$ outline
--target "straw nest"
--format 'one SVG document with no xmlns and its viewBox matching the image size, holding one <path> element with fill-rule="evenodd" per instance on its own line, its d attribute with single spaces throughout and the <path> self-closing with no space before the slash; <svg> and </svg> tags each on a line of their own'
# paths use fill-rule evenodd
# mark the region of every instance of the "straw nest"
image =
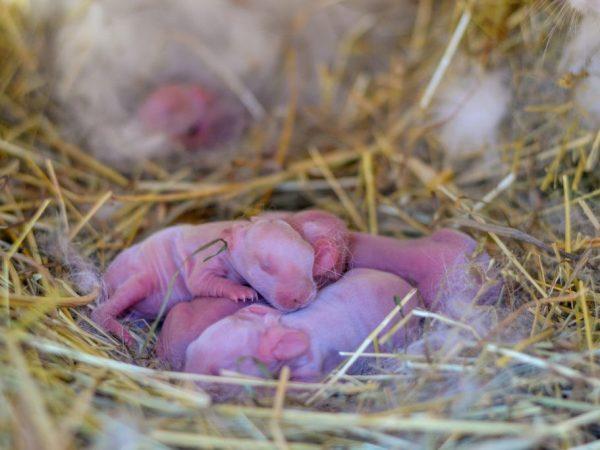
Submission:
<svg viewBox="0 0 600 450">
<path fill-rule="evenodd" d="M 562 3 L 517 1 L 439 2 L 419 0 L 413 29 L 395 40 L 384 69 L 374 73 L 361 68 L 360 60 L 373 51 L 359 32 L 343 46 L 337 71 L 323 72 L 323 103 L 297 111 L 292 102 L 285 112 L 250 131 L 239 159 L 201 179 L 185 167 L 171 172 L 149 162 L 137 172 L 123 175 L 89 156 L 78 144 L 64 139 L 52 119 L 54 109 L 39 62 L 40 41 L 27 28 L 19 7 L 0 1 L 0 243 L 2 258 L 0 334 L 0 446 L 4 448 L 265 448 L 597 448 L 600 435 L 599 268 L 600 227 L 598 169 L 592 160 L 600 145 L 600 134 L 580 120 L 571 102 L 569 87 L 578 80 L 559 78 L 555 68 L 572 16 L 556 14 Z M 369 358 L 375 368 L 366 375 L 351 377 L 340 371 L 321 384 L 298 385 L 285 378 L 269 381 L 227 376 L 218 382 L 244 385 L 245 395 L 223 402 L 213 401 L 192 382 L 211 378 L 168 372 L 158 365 L 150 351 L 130 351 L 92 326 L 87 316 L 96 292 L 77 290 L 77 270 L 86 258 L 102 270 L 118 251 L 151 232 L 176 222 L 213 220 L 253 214 L 266 208 L 298 209 L 313 205 L 342 215 L 356 229 L 407 237 L 425 234 L 442 225 L 458 226 L 474 235 L 495 260 L 506 282 L 500 309 L 508 310 L 485 337 L 469 332 L 450 350 L 420 357 L 399 353 L 382 362 L 373 355 L 355 354 L 351 358 Z M 457 58 L 457 51 L 475 58 L 481 65 L 510 67 L 515 97 L 498 146 L 490 151 L 499 157 L 494 164 L 444 158 L 428 112 L 439 85 Z M 326 100 L 341 80 L 355 80 L 345 102 L 335 112 Z M 260 155 L 265 129 L 278 131 L 275 155 Z M 79 263 L 68 250 L 59 257 L 57 242 L 75 245 Z M 512 341 L 501 340 L 502 331 L 519 324 Z M 426 324 L 444 320 L 427 316 Z M 449 326 L 468 329 L 468 323 Z"/>
</svg>

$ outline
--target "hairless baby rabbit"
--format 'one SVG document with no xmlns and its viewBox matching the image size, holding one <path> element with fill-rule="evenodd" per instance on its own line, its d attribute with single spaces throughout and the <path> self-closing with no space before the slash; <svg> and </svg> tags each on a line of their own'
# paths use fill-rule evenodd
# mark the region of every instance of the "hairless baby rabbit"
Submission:
<svg viewBox="0 0 600 450">
<path fill-rule="evenodd" d="M 282 212 L 263 213 L 260 218 L 283 219 L 295 228 L 315 249 L 316 256 L 313 273 L 315 280 L 321 280 L 324 284 L 340 277 L 348 263 L 355 267 L 374 267 L 409 278 L 420 290 L 425 306 L 434 311 L 443 311 L 453 316 L 459 315 L 466 302 L 472 301 L 482 289 L 483 294 L 477 298 L 481 300 L 492 298 L 498 289 L 483 290 L 483 275 L 490 258 L 484 253 L 471 259 L 477 243 L 465 234 L 449 229 L 440 230 L 425 238 L 402 240 L 373 236 L 362 233 L 350 233 L 343 222 L 333 214 L 317 210 L 309 210 L 298 213 Z M 183 369 L 186 347 L 215 322 L 232 314 L 243 307 L 223 299 L 198 299 L 188 303 L 177 305 L 166 318 L 157 346 L 159 357 L 170 364 L 173 369 Z"/>
<path fill-rule="evenodd" d="M 266 212 L 250 220 L 254 221 L 267 219 L 282 219 L 291 225 L 315 249 L 315 259 L 313 269 L 313 277 L 318 286 L 321 287 L 340 278 L 345 269 L 347 258 L 347 247 L 349 239 L 349 233 L 343 221 L 333 214 L 320 210 L 307 210 L 298 213 L 278 212 Z M 172 369 L 178 370 L 183 369 L 186 346 L 212 324 L 242 308 L 243 304 L 235 303 L 223 298 L 199 298 L 192 301 L 175 305 L 166 317 L 157 341 L 157 353 L 160 359 L 170 364 Z"/>
<path fill-rule="evenodd" d="M 411 289 L 410 285 L 396 275 L 384 272 L 366 269 L 353 269 L 338 281 L 321 290 L 316 301 L 307 308 L 287 314 L 265 305 L 250 305 L 210 326 L 188 346 L 186 353 L 185 371 L 203 374 L 218 374 L 223 369 L 237 371 L 248 375 L 265 376 L 264 369 L 275 375 L 285 364 L 291 368 L 291 379 L 305 381 L 318 380 L 342 361 L 339 351 L 354 351 L 395 307 L 395 297 L 404 297 Z M 405 326 L 395 334 L 389 344 L 396 346 L 414 338 L 418 332 L 417 319 L 412 317 Z M 419 303 L 416 293 L 404 306 L 401 314 L 405 315 Z M 195 301 L 189 308 L 202 308 L 201 304 Z M 177 331 L 172 327 L 169 332 Z"/>
<path fill-rule="evenodd" d="M 474 256 L 477 245 L 476 241 L 464 233 L 449 229 L 442 229 L 426 237 L 403 240 L 354 232 L 351 235 L 349 267 L 353 268 L 362 267 L 387 271 L 402 277 L 417 287 L 428 309 L 445 311 L 455 317 L 465 305 L 475 300 L 480 303 L 494 300 L 498 296 L 501 283 L 492 281 L 492 286 L 486 286 L 486 276 L 493 276 L 494 272 L 488 269 L 490 259 L 486 252 Z"/>
<path fill-rule="evenodd" d="M 272 212 L 262 213 L 259 217 L 279 218 L 286 221 L 312 245 L 315 251 L 314 276 L 319 288 L 340 278 L 346 269 L 350 253 L 350 232 L 345 224 L 340 218 L 333 214 L 322 210 L 312 209 L 294 213 L 290 212 Z"/>
<path fill-rule="evenodd" d="M 106 330 L 122 338 L 129 344 L 133 342 L 132 337 L 116 319 L 123 312 L 132 311 L 145 318 L 155 318 L 164 306 L 166 312 L 176 303 L 190 300 L 196 297 L 222 297 L 233 301 L 256 300 L 259 293 L 268 301 L 281 310 L 290 311 L 306 305 L 313 300 L 316 294 L 316 285 L 313 279 L 314 249 L 284 220 L 263 218 L 248 222 L 217 222 L 194 226 L 190 225 L 174 226 L 161 231 L 121 253 L 109 267 L 104 277 L 109 298 L 93 311 L 92 318 Z M 200 247 L 217 239 L 223 239 L 227 244 L 227 250 L 205 261 L 206 257 L 217 252 L 218 244 L 195 255 Z"/>
<path fill-rule="evenodd" d="M 184 367 L 186 350 L 189 343 L 199 337 L 209 326 L 247 306 L 240 302 L 233 302 L 225 298 L 198 298 L 191 301 L 177 304 L 168 313 L 162 326 L 156 345 L 156 353 L 161 360 L 170 364 L 171 369 L 181 371 Z"/>
<path fill-rule="evenodd" d="M 236 134 L 236 122 L 240 122 L 237 127 L 241 126 L 242 117 L 235 117 L 240 113 L 233 108 L 228 108 L 216 100 L 214 94 L 206 91 L 199 85 L 186 83 L 173 83 L 159 87 L 144 100 L 137 111 L 137 118 L 143 126 L 149 133 L 154 132 L 167 138 L 172 142 L 187 150 L 213 145 L 221 139 L 225 140 L 230 135 Z"/>
<path fill-rule="evenodd" d="M 441 229 L 428 236 L 415 239 L 398 239 L 357 232 L 349 232 L 342 220 L 327 212 L 318 210 L 309 210 L 298 213 L 281 212 L 268 214 L 284 219 L 309 241 L 315 250 L 315 279 L 325 284 L 339 278 L 347 268 L 371 268 L 393 273 L 405 279 L 418 288 L 422 297 L 429 308 L 440 309 L 453 314 L 452 307 L 459 308 L 476 297 L 479 302 L 488 301 L 497 297 L 501 284 L 497 283 L 489 289 L 485 289 L 485 277 L 495 275 L 487 266 L 491 260 L 485 252 L 474 256 L 477 245 L 476 241 L 464 233 L 450 229 Z"/>
</svg>

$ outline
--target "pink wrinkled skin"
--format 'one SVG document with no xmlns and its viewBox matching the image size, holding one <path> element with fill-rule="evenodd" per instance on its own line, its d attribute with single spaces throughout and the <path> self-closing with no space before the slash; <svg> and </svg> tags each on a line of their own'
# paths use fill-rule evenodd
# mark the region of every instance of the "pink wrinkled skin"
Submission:
<svg viewBox="0 0 600 450">
<path fill-rule="evenodd" d="M 313 270 L 313 275 L 316 283 L 320 287 L 338 279 L 342 276 L 346 264 L 350 233 L 343 221 L 333 214 L 319 210 L 308 210 L 296 213 L 286 212 L 268 212 L 251 219 L 253 221 L 265 219 L 283 219 L 293 227 L 315 250 L 315 260 Z M 162 327 L 157 344 L 157 355 L 165 362 L 169 363 L 172 369 L 177 370 L 183 369 L 186 349 L 189 343 L 198 337 L 210 325 L 242 308 L 243 304 L 234 303 L 226 299 L 218 298 L 199 298 L 187 303 L 177 304 L 168 314 Z"/>
<path fill-rule="evenodd" d="M 169 363 L 173 370 L 182 370 L 185 362 L 185 353 L 189 343 L 196 339 L 212 324 L 236 312 L 246 306 L 242 303 L 236 303 L 224 298 L 196 298 L 190 302 L 180 303 L 174 306 L 169 312 L 164 322 L 156 344 L 156 351 L 159 358 L 163 361 Z"/>
<path fill-rule="evenodd" d="M 271 304 L 284 311 L 291 311 L 307 305 L 315 298 L 317 288 L 312 276 L 314 261 L 314 250 L 289 224 L 279 219 L 261 219 L 251 222 L 217 222 L 195 226 L 185 225 L 168 228 L 157 233 L 121 253 L 109 267 L 104 277 L 109 299 L 97 307 L 92 314 L 92 319 L 106 330 L 132 344 L 134 339 L 116 319 L 125 312 L 134 312 L 141 317 L 154 318 L 159 314 L 171 281 L 172 289 L 166 305 L 165 312 L 177 303 L 190 300 L 196 297 L 220 297 L 235 301 L 256 301 L 259 293 Z M 205 262 L 204 258 L 214 254 L 220 248 L 219 243 L 192 256 L 200 247 L 218 238 L 224 239 L 228 249 Z"/>
<path fill-rule="evenodd" d="M 343 221 L 333 214 L 319 210 L 306 210 L 292 215 L 287 219 L 288 223 L 304 237 L 313 247 L 315 251 L 315 261 L 313 275 L 318 285 L 323 286 L 340 278 L 345 271 L 350 254 L 350 233 Z"/>
<path fill-rule="evenodd" d="M 350 233 L 345 223 L 339 218 L 333 214 L 322 210 L 306 210 L 297 213 L 287 212 L 273 212 L 263 213 L 258 217 L 266 217 L 281 218 L 290 224 L 305 240 L 311 244 L 315 251 L 315 261 L 313 273 L 316 282 L 320 288 L 340 278 L 346 270 L 350 252 Z"/>
<path fill-rule="evenodd" d="M 315 249 L 315 266 L 314 275 L 318 285 L 322 286 L 339 278 L 346 268 L 370 268 L 393 273 L 405 279 L 418 288 L 421 295 L 429 308 L 449 313 L 457 318 L 451 308 L 458 308 L 477 297 L 478 302 L 487 302 L 497 299 L 501 286 L 500 282 L 491 287 L 485 285 L 485 278 L 495 276 L 488 268 L 490 257 L 484 252 L 477 256 L 472 255 L 477 247 L 476 241 L 464 233 L 450 229 L 442 229 L 429 236 L 416 239 L 398 239 L 357 232 L 349 232 L 344 222 L 331 213 L 318 210 L 308 210 L 297 213 L 279 212 L 266 214 L 270 216 L 282 218 L 292 225 Z"/>
<path fill-rule="evenodd" d="M 428 309 L 448 312 L 454 316 L 467 302 L 471 302 L 475 299 L 479 302 L 489 302 L 497 298 L 501 284 L 497 282 L 491 287 L 486 285 L 485 277 L 493 274 L 488 268 L 490 257 L 484 252 L 477 257 L 472 256 L 478 244 L 466 234 L 450 229 L 442 229 L 427 237 L 402 240 L 386 237 L 369 235 L 364 233 L 352 233 L 351 254 L 350 267 L 363 267 L 387 271 L 402 277 L 417 287 Z"/>
<path fill-rule="evenodd" d="M 328 251 L 337 245 L 340 251 L 333 252 L 334 258 L 324 260 L 328 269 L 320 273 L 332 275 L 325 281 L 335 280 L 342 271 L 351 250 L 353 266 L 375 267 L 405 277 L 422 290 L 424 302 L 429 309 L 448 314 L 453 317 L 460 318 L 465 306 L 476 298 L 481 301 L 492 299 L 499 289 L 490 289 L 479 297 L 479 290 L 484 287 L 483 273 L 490 258 L 485 253 L 472 260 L 471 254 L 476 248 L 475 241 L 463 233 L 448 229 L 439 231 L 428 237 L 409 240 L 400 240 L 357 233 L 352 233 L 352 241 L 350 245 L 350 234 L 342 221 L 332 214 L 323 211 L 311 210 L 297 213 L 280 212 L 274 213 L 264 213 L 260 217 L 284 219 L 302 234 L 315 248 L 315 253 L 319 255 L 320 239 L 325 239 Z M 217 302 L 214 312 L 211 304 L 196 299 L 193 303 L 179 305 L 181 314 L 175 314 L 176 308 L 167 316 L 161 335 L 161 342 L 173 342 L 173 348 L 159 351 L 159 355 L 164 354 L 163 360 L 171 362 L 173 368 L 180 368 L 184 357 L 185 348 L 211 324 L 228 315 L 225 303 L 222 309 Z M 315 281 L 319 275 L 317 258 L 315 258 Z"/>
<path fill-rule="evenodd" d="M 188 150 L 192 150 L 213 145 L 218 140 L 226 138 L 228 133 L 233 133 L 237 122 L 241 121 L 242 117 L 237 117 L 233 109 L 229 111 L 224 108 L 224 101 L 217 101 L 217 97 L 200 86 L 192 84 L 170 84 L 162 86 L 151 92 L 141 105 L 137 113 L 138 117 L 145 128 L 150 132 L 168 136 L 172 141 Z"/>
<path fill-rule="evenodd" d="M 395 307 L 394 296 L 403 297 L 411 290 L 410 285 L 397 276 L 389 273 L 366 269 L 353 269 L 338 281 L 321 290 L 316 301 L 310 307 L 288 314 L 264 305 L 251 305 L 221 320 L 208 328 L 187 347 L 185 372 L 217 375 L 224 369 L 264 378 L 266 370 L 275 376 L 285 364 L 291 369 L 291 379 L 303 381 L 318 380 L 342 361 L 339 351 L 354 351 Z M 418 321 L 412 320 L 386 344 L 392 347 L 410 341 L 418 332 Z M 404 306 L 402 314 L 406 314 L 419 303 L 417 294 Z"/>
</svg>

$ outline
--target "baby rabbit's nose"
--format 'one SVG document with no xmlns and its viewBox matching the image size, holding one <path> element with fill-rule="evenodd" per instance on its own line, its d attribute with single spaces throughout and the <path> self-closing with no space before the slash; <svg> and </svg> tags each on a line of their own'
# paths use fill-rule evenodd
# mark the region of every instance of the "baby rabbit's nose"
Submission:
<svg viewBox="0 0 600 450">
<path fill-rule="evenodd" d="M 295 296 L 282 296 L 284 297 L 279 297 L 278 302 L 279 307 L 287 312 L 291 312 L 296 310 L 304 306 L 306 304 L 299 297 Z"/>
<path fill-rule="evenodd" d="M 303 302 L 297 297 L 291 297 L 293 298 L 286 299 L 285 303 L 291 310 L 295 310 L 298 309 L 303 306 Z"/>
</svg>

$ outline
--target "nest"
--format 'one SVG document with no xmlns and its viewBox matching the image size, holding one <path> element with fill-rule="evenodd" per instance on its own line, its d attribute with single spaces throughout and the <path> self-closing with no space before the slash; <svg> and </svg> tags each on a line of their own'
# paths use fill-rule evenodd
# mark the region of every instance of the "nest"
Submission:
<svg viewBox="0 0 600 450">
<path fill-rule="evenodd" d="M 376 51 L 359 33 L 343 45 L 337 70 L 323 71 L 321 103 L 299 110 L 292 100 L 287 109 L 249 132 L 243 150 L 233 162 L 201 177 L 185 167 L 171 172 L 149 161 L 136 173 L 123 174 L 92 158 L 78 143 L 67 140 L 53 122 L 53 105 L 39 61 L 37 41 L 18 8 L 0 2 L 0 245 L 2 259 L 0 333 L 0 445 L 4 448 L 291 448 L 594 448 L 600 436 L 599 265 L 600 228 L 598 171 L 592 160 L 600 145 L 600 133 L 581 121 L 569 96 L 570 79 L 558 79 L 555 68 L 563 39 L 570 30 L 554 12 L 555 1 L 533 5 L 526 1 L 438 2 L 419 0 L 412 32 L 397 37 L 386 53 L 385 64 L 373 72 L 360 63 Z M 487 337 L 467 333 L 451 351 L 427 353 L 423 356 L 353 353 L 347 358 L 368 360 L 372 369 L 359 377 L 336 371 L 322 383 L 300 384 L 287 380 L 285 370 L 279 380 L 259 380 L 230 374 L 220 378 L 171 372 L 158 364 L 150 350 L 131 351 L 96 328 L 87 316 L 97 292 L 89 279 L 86 288 L 77 273 L 88 260 L 101 270 L 122 249 L 158 229 L 177 222 L 198 222 L 246 216 L 268 209 L 298 209 L 319 207 L 341 215 L 355 229 L 405 238 L 426 234 L 440 226 L 455 226 L 471 233 L 493 257 L 506 282 L 500 307 L 507 314 L 497 319 Z M 486 157 L 447 161 L 427 112 L 459 49 L 486 66 L 502 63 L 512 68 L 512 87 L 516 95 L 498 147 L 483 150 L 499 156 L 495 164 L 479 164 Z M 213 399 L 193 382 L 207 381 L 244 386 L 244 395 L 223 401 Z M 353 81 L 342 105 L 329 103 L 338 84 Z M 271 156 L 261 153 L 266 130 L 275 130 L 277 140 Z M 504 339 L 511 326 L 519 329 L 517 340 Z M 69 257 L 71 245 L 78 250 L 78 261 Z M 425 317 L 426 326 L 445 318 Z M 141 325 L 139 336 L 149 331 Z"/>
</svg>

